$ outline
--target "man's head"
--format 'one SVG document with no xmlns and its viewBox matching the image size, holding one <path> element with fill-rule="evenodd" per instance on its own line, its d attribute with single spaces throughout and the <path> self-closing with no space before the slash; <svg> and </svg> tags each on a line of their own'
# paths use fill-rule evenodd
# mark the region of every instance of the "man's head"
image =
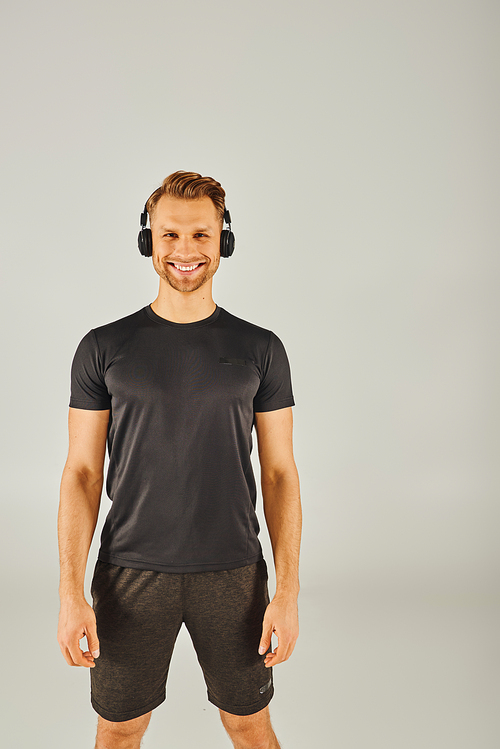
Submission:
<svg viewBox="0 0 500 749">
<path fill-rule="evenodd" d="M 213 277 L 220 263 L 220 237 L 223 224 L 225 193 L 220 184 L 211 178 L 188 172 L 176 172 L 165 179 L 161 187 L 156 190 L 147 201 L 146 208 L 149 213 L 152 237 L 152 258 L 154 267 L 161 280 L 176 290 L 182 292 L 196 291 Z"/>
</svg>

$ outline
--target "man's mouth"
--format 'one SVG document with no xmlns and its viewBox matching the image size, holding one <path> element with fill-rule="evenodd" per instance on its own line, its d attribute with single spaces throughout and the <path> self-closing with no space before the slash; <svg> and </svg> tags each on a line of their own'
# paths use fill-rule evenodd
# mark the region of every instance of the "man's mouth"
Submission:
<svg viewBox="0 0 500 749">
<path fill-rule="evenodd" d="M 168 264 L 172 266 L 181 273 L 186 275 L 195 272 L 197 268 L 204 264 L 204 262 L 196 263 L 188 265 L 186 264 L 175 263 L 169 262 Z"/>
</svg>

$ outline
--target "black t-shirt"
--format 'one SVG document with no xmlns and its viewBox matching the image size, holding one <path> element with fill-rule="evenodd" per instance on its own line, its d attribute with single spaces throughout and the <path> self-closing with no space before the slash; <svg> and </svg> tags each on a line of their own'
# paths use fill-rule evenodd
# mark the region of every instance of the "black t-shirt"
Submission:
<svg viewBox="0 0 500 749">
<path fill-rule="evenodd" d="M 256 486 L 250 458 L 254 412 L 272 411 L 294 405 L 289 365 L 283 344 L 274 333 L 236 317 L 217 306 L 211 317 L 191 323 L 174 323 L 155 314 L 149 305 L 132 315 L 90 331 L 80 343 L 74 357 L 71 374 L 71 408 L 110 411 L 108 438 L 109 463 L 106 488 L 112 503 L 102 531 L 99 559 L 116 565 L 169 572 L 182 572 L 229 569 L 254 563 L 263 557 L 258 536 L 259 526 L 255 512 Z"/>
</svg>

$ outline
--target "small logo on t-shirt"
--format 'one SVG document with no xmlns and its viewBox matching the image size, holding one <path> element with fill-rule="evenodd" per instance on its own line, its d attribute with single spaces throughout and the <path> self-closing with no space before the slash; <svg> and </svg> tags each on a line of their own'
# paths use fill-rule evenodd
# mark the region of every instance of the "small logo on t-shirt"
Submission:
<svg viewBox="0 0 500 749">
<path fill-rule="evenodd" d="M 247 359 L 229 358 L 220 357 L 219 362 L 219 363 L 233 365 L 243 366 L 247 365 Z"/>
</svg>

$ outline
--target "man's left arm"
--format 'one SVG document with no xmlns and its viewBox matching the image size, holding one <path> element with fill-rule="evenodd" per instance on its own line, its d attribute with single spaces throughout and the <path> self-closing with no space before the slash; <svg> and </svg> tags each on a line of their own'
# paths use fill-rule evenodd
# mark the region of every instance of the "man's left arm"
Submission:
<svg viewBox="0 0 500 749">
<path fill-rule="evenodd" d="M 277 636 L 279 646 L 265 656 L 266 667 L 274 666 L 288 659 L 293 651 L 299 633 L 297 600 L 299 591 L 299 557 L 302 517 L 298 474 L 293 455 L 292 431 L 293 427 L 292 407 L 272 411 L 255 413 L 255 426 L 257 434 L 264 512 L 272 546 L 276 573 L 276 592 L 265 613 L 259 653 L 266 653 L 270 646 L 272 633 Z"/>
</svg>

